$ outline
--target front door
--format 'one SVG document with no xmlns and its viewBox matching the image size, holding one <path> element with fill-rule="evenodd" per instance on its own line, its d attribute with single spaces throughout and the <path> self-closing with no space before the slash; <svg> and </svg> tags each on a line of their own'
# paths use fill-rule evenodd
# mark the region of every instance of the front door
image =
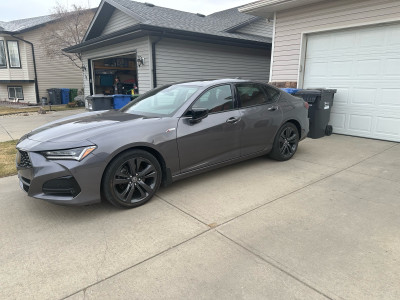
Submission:
<svg viewBox="0 0 400 300">
<path fill-rule="evenodd" d="M 209 109 L 209 115 L 198 123 L 192 124 L 189 117 L 182 116 L 178 122 L 177 139 L 179 152 L 181 173 L 183 173 L 206 167 L 240 157 L 240 114 L 234 102 L 231 85 L 227 84 L 211 88 L 204 92 L 195 102 L 192 107 Z"/>
</svg>

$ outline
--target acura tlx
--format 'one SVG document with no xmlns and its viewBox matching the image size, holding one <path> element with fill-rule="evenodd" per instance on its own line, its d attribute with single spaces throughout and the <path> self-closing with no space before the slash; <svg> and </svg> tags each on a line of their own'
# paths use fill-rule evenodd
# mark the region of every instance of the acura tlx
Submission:
<svg viewBox="0 0 400 300">
<path fill-rule="evenodd" d="M 151 199 L 161 184 L 166 185 L 174 181 L 209 170 L 265 154 L 281 162 L 290 159 L 296 152 L 299 141 L 306 137 L 309 129 L 308 103 L 265 83 L 235 79 L 223 79 L 186 82 L 167 85 L 149 91 L 119 110 L 87 112 L 49 123 L 23 136 L 18 143 L 16 161 L 20 185 L 29 196 L 64 205 L 86 205 L 106 199 L 117 207 L 130 208 L 144 204 Z"/>
</svg>

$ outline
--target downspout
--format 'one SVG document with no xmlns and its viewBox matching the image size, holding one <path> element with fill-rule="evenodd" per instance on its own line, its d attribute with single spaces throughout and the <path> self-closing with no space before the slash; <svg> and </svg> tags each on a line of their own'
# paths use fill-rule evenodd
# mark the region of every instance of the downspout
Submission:
<svg viewBox="0 0 400 300">
<path fill-rule="evenodd" d="M 160 36 L 158 39 L 152 42 L 152 64 L 153 82 L 153 88 L 156 88 L 157 86 L 157 79 L 156 62 L 156 44 L 164 37 Z"/>
<path fill-rule="evenodd" d="M 30 45 L 31 46 L 33 62 L 35 79 L 34 80 L 35 85 L 36 103 L 39 103 L 39 92 L 37 75 L 36 62 L 35 56 L 34 47 L 33 43 L 30 42 L 14 35 L 12 34 L 10 34 L 12 37 L 24 42 Z"/>
</svg>

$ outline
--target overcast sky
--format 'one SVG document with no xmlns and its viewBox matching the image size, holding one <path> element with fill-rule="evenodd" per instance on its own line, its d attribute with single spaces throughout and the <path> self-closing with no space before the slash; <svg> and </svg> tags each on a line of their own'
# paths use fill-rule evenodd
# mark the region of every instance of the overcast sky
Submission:
<svg viewBox="0 0 400 300">
<path fill-rule="evenodd" d="M 0 0 L 0 21 L 8 21 L 45 15 L 50 14 L 57 1 L 55 0 Z M 139 2 L 148 2 L 160 6 L 196 13 L 201 13 L 206 15 L 214 12 L 246 4 L 255 0 L 167 0 L 169 1 L 161 0 L 142 0 Z M 59 0 L 58 2 L 64 5 L 70 5 L 74 3 L 79 4 L 89 4 L 90 7 L 97 7 L 101 0 Z"/>
</svg>

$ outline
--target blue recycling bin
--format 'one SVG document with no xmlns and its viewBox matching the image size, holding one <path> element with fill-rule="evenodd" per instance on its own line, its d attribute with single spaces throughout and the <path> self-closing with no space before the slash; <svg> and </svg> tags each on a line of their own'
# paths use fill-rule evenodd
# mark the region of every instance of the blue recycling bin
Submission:
<svg viewBox="0 0 400 300">
<path fill-rule="evenodd" d="M 291 88 L 281 88 L 281 90 L 285 91 L 285 92 L 290 94 L 293 95 L 299 91 L 301 89 Z"/>
<path fill-rule="evenodd" d="M 63 104 L 67 104 L 69 103 L 70 93 L 70 89 L 66 88 L 62 88 L 61 91 L 61 103 Z"/>
<path fill-rule="evenodd" d="M 120 109 L 130 102 L 131 100 L 131 95 L 128 95 L 118 94 L 113 96 L 114 100 L 113 108 L 116 109 Z"/>
</svg>

